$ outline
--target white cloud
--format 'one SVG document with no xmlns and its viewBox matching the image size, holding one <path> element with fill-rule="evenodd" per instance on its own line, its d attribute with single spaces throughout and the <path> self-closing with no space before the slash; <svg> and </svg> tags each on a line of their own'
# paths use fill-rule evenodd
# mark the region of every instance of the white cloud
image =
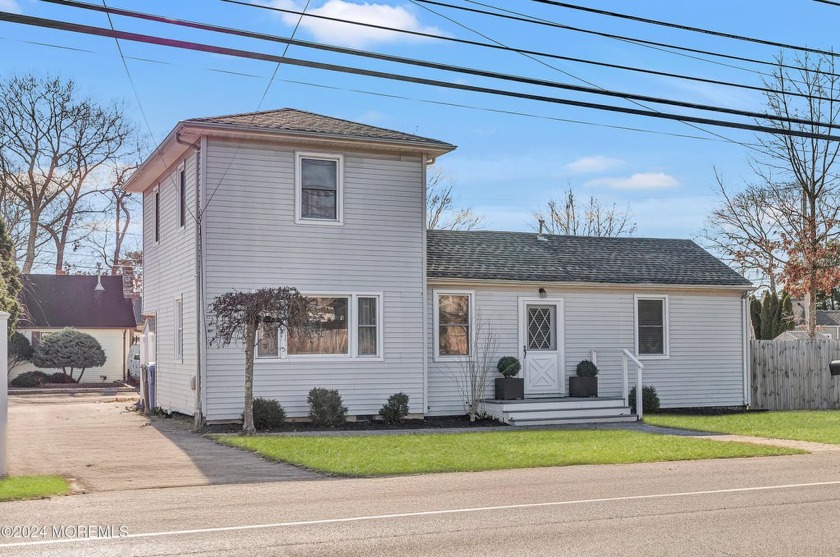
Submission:
<svg viewBox="0 0 840 557">
<path fill-rule="evenodd" d="M 624 164 L 623 160 L 597 155 L 595 156 L 584 157 L 564 166 L 568 171 L 579 174 L 588 173 L 598 173 Z"/>
<path fill-rule="evenodd" d="M 423 26 L 414 14 L 407 7 L 370 3 L 356 3 L 344 0 L 328 0 L 322 6 L 307 11 L 307 13 L 351 21 L 434 34 L 443 34 L 437 27 Z M 299 26 L 308 31 L 316 40 L 358 48 L 365 48 L 377 43 L 416 42 L 424 38 L 401 33 L 322 19 L 304 17 Z M 303 3 L 299 0 L 273 0 L 269 3 L 274 7 L 302 11 Z M 283 14 L 282 19 L 287 25 L 294 26 L 301 17 L 293 14 Z"/>
<path fill-rule="evenodd" d="M 649 172 L 647 173 L 637 173 L 627 177 L 600 178 L 587 182 L 586 186 L 605 186 L 616 189 L 641 190 L 671 188 L 679 185 L 679 181 L 672 176 L 661 172 L 655 173 Z"/>
<path fill-rule="evenodd" d="M 18 14 L 22 13 L 22 9 L 18 3 L 14 0 L 0 0 L 0 11 L 3 11 Z"/>
</svg>

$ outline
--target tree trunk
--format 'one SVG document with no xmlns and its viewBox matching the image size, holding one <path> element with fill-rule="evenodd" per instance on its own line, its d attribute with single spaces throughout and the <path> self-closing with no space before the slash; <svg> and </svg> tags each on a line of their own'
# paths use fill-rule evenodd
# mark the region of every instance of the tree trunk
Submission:
<svg viewBox="0 0 840 557">
<path fill-rule="evenodd" d="M 39 214 L 30 211 L 29 227 L 24 264 L 21 271 L 22 274 L 26 274 L 30 273 L 34 264 L 39 221 Z"/>
<path fill-rule="evenodd" d="M 246 328 L 245 341 L 245 393 L 243 417 L 243 434 L 250 435 L 256 432 L 253 420 L 253 382 L 254 360 L 254 354 L 256 334 L 256 323 L 248 323 Z"/>
<path fill-rule="evenodd" d="M 80 372 L 80 374 L 77 380 L 76 379 L 77 383 L 81 383 L 81 381 L 85 371 L 85 368 L 82 368 Z"/>
</svg>

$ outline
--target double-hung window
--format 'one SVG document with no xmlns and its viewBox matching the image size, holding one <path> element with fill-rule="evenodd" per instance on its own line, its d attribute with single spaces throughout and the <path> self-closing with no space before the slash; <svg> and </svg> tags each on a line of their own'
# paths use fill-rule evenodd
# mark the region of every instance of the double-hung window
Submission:
<svg viewBox="0 0 840 557">
<path fill-rule="evenodd" d="M 160 187 L 158 186 L 154 188 L 153 198 L 154 210 L 153 219 L 154 241 L 159 243 L 160 237 Z"/>
<path fill-rule="evenodd" d="M 179 228 L 184 228 L 186 223 L 186 172 L 184 167 L 181 167 L 177 175 L 178 212 L 178 222 Z"/>
<path fill-rule="evenodd" d="M 435 355 L 439 358 L 471 356 L 472 320 L 472 294 L 468 292 L 435 292 Z"/>
<path fill-rule="evenodd" d="M 296 157 L 296 222 L 303 223 L 338 224 L 343 223 L 343 157 L 339 155 L 330 155 L 298 153 Z"/>
<path fill-rule="evenodd" d="M 636 332 L 636 353 L 641 358 L 667 358 L 669 354 L 668 307 L 668 297 L 662 296 L 636 295 L 635 300 Z"/>
<path fill-rule="evenodd" d="M 315 325 L 311 331 L 280 330 L 276 324 L 262 323 L 257 332 L 256 358 L 313 358 L 317 357 L 374 358 L 382 358 L 382 315 L 381 294 L 309 295 L 311 315 Z"/>
<path fill-rule="evenodd" d="M 174 312 L 175 336 L 174 340 L 175 352 L 175 359 L 179 361 L 183 362 L 184 342 L 184 324 L 183 301 L 183 297 L 178 297 L 175 301 Z"/>
</svg>

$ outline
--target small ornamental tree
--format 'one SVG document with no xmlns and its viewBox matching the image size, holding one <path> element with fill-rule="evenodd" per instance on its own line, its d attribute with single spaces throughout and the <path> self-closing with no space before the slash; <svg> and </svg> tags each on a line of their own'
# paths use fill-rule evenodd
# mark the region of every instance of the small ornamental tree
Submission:
<svg viewBox="0 0 840 557">
<path fill-rule="evenodd" d="M 278 288 L 265 288 L 252 292 L 243 292 L 231 291 L 217 297 L 209 306 L 211 321 L 210 344 L 222 347 L 228 346 L 232 343 L 241 343 L 245 353 L 245 394 L 243 418 L 243 433 L 249 435 L 255 432 L 253 420 L 253 379 L 254 359 L 257 340 L 257 332 L 261 327 L 277 334 L 291 329 L 298 333 L 307 334 L 315 332 L 319 324 L 315 317 L 311 301 L 292 287 L 280 287 Z"/>
<path fill-rule="evenodd" d="M 61 331 L 45 336 L 35 350 L 32 361 L 36 367 L 51 369 L 60 369 L 70 377 L 80 383 L 86 368 L 99 367 L 105 364 L 107 358 L 99 342 L 91 335 L 70 328 L 66 328 Z M 73 377 L 76 369 L 80 370 L 78 378 Z"/>
<path fill-rule="evenodd" d="M 7 348 L 8 360 L 8 371 L 10 372 L 15 368 L 23 363 L 32 361 L 34 350 L 26 336 L 18 332 L 14 332 L 9 339 Z"/>
</svg>

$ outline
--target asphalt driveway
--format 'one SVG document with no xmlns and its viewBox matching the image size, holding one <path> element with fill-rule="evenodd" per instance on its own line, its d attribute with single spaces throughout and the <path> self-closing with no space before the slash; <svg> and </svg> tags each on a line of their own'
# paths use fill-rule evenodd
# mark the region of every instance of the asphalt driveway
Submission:
<svg viewBox="0 0 840 557">
<path fill-rule="evenodd" d="M 9 427 L 10 471 L 12 475 L 58 474 L 70 479 L 75 491 L 96 491 L 267 482 L 286 480 L 314 479 L 320 476 L 285 464 L 267 461 L 253 454 L 216 444 L 211 440 L 195 434 L 182 424 L 163 419 L 149 419 L 126 409 L 135 400 L 131 397 L 63 394 L 46 396 L 12 395 L 9 399 Z"/>
</svg>

